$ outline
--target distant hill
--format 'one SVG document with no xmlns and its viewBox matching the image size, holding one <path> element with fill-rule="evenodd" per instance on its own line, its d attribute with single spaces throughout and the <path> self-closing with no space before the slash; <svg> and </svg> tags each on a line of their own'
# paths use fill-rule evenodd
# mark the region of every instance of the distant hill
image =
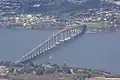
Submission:
<svg viewBox="0 0 120 80">
<path fill-rule="evenodd" d="M 100 3 L 100 0 L 74 0 L 76 1 L 70 0 L 39 0 L 41 1 L 35 0 L 30 0 L 25 2 L 24 1 L 23 7 L 25 12 L 31 13 L 32 12 L 49 12 L 47 11 L 51 12 L 55 11 L 56 12 L 65 12 L 69 11 L 78 10 L 90 8 L 95 8 L 99 7 Z M 77 2 L 80 1 L 79 3 Z"/>
</svg>

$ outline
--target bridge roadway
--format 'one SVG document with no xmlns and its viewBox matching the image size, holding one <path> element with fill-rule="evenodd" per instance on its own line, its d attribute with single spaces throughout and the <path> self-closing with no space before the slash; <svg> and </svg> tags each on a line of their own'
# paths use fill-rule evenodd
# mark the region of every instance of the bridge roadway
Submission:
<svg viewBox="0 0 120 80">
<path fill-rule="evenodd" d="M 80 26 L 73 27 L 62 29 L 64 30 L 61 30 L 58 32 L 54 34 L 49 38 L 41 43 L 41 44 L 34 48 L 30 51 L 20 58 L 20 60 L 15 61 L 17 62 L 21 62 L 26 63 L 33 60 L 37 57 L 39 56 L 43 56 L 45 52 L 50 50 L 57 46 L 57 45 L 69 40 L 75 37 L 76 36 L 81 34 L 85 32 L 83 31 L 85 31 L 87 26 L 86 25 L 82 25 Z"/>
</svg>

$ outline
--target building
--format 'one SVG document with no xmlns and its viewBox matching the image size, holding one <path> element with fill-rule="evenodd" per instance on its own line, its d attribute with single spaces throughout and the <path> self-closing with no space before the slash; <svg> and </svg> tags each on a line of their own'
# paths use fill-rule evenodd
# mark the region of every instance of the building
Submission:
<svg viewBox="0 0 120 80">
<path fill-rule="evenodd" d="M 88 79 L 89 80 L 120 80 L 120 78 L 111 78 L 99 77 L 96 77 Z"/>
<path fill-rule="evenodd" d="M 14 0 L 1 0 L 0 3 L 0 10 L 2 11 L 3 15 L 8 15 L 17 14 L 21 12 L 21 3 L 22 5 L 21 1 L 17 0 L 18 1 Z"/>
</svg>

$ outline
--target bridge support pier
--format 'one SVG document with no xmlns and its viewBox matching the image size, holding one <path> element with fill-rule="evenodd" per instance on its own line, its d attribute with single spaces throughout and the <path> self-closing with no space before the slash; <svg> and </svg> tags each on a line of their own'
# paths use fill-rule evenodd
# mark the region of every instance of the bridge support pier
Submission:
<svg viewBox="0 0 120 80">
<path fill-rule="evenodd" d="M 64 37 L 65 37 L 64 31 L 63 30 L 61 34 L 60 32 L 60 42 L 63 42 L 64 41 Z"/>
<path fill-rule="evenodd" d="M 45 51 L 49 50 L 48 49 L 48 41 L 46 41 L 45 45 L 44 43 L 45 47 Z"/>
<path fill-rule="evenodd" d="M 67 30 L 68 40 L 71 38 L 70 35 L 70 30 Z"/>
<path fill-rule="evenodd" d="M 64 39 L 66 42 L 68 39 L 67 35 L 67 31 L 68 30 L 64 31 L 64 36 L 65 34 Z"/>
<path fill-rule="evenodd" d="M 61 33 L 58 33 L 58 35 L 56 35 L 56 43 L 54 44 L 59 44 L 60 42 L 61 37 Z"/>
<path fill-rule="evenodd" d="M 43 43 L 41 47 L 42 49 L 42 54 L 44 51 L 44 47 Z"/>
</svg>

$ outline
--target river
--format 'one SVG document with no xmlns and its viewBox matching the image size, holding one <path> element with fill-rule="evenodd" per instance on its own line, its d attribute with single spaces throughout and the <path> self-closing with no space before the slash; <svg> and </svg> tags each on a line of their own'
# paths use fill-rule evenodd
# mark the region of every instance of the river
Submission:
<svg viewBox="0 0 120 80">
<path fill-rule="evenodd" d="M 57 31 L 53 30 L 30 30 L 14 29 L 0 29 L 0 60 L 11 60 L 13 61 L 20 58 L 22 56 L 27 52 L 41 43 L 41 41 L 45 40 L 46 39 L 52 35 L 54 31 L 55 32 Z"/>
<path fill-rule="evenodd" d="M 120 32 L 111 32 L 113 33 L 108 33 L 90 34 L 86 34 L 78 38 L 71 42 L 60 47 L 60 49 L 53 51 L 47 56 L 46 56 L 39 60 L 36 61 L 39 62 L 44 62 L 49 60 L 49 56 L 51 55 L 52 57 L 52 61 L 50 62 L 61 64 L 65 62 L 69 65 L 73 66 L 77 66 L 85 68 L 96 68 L 101 69 L 115 73 L 120 73 L 120 63 L 119 65 L 120 57 Z M 13 61 L 19 58 L 23 55 L 28 51 L 39 44 L 39 43 L 45 39 L 47 39 L 48 36 L 52 35 L 53 32 L 57 32 L 53 30 L 28 30 L 4 29 L 0 29 L 0 59 L 3 60 L 11 60 Z"/>
</svg>

